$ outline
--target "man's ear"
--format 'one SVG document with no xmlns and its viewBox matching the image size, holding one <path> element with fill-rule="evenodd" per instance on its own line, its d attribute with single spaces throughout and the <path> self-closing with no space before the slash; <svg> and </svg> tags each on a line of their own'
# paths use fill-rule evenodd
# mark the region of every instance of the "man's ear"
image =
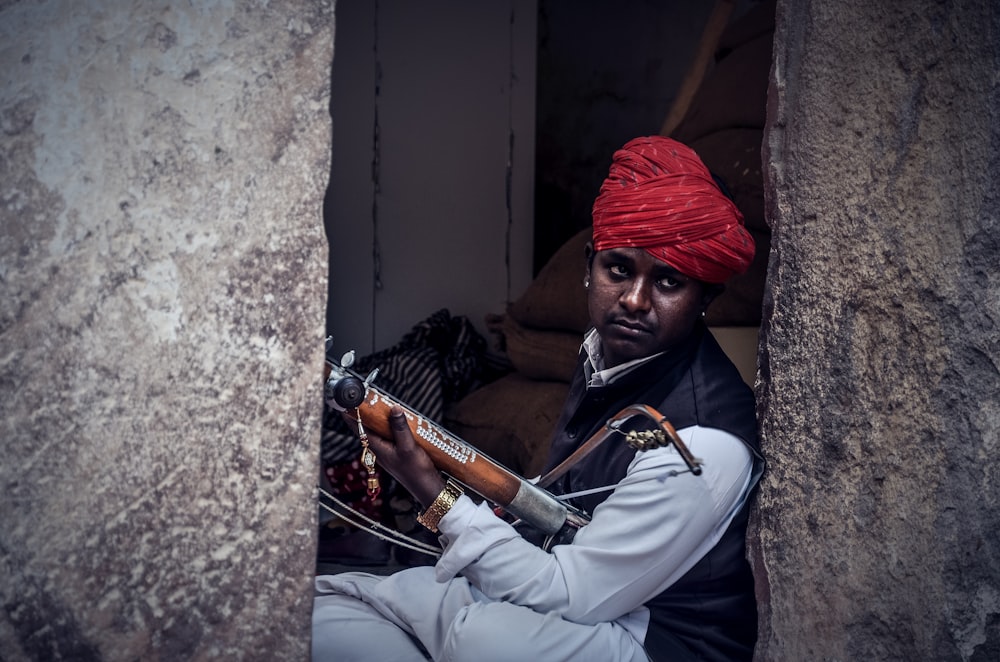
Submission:
<svg viewBox="0 0 1000 662">
<path fill-rule="evenodd" d="M 585 245 L 584 250 L 586 262 L 585 282 L 589 284 L 593 260 L 595 253 L 592 242 L 588 241 Z"/>
<path fill-rule="evenodd" d="M 724 292 L 725 286 L 722 284 L 704 283 L 702 299 L 703 310 L 708 308 L 709 305 L 720 295 Z"/>
</svg>

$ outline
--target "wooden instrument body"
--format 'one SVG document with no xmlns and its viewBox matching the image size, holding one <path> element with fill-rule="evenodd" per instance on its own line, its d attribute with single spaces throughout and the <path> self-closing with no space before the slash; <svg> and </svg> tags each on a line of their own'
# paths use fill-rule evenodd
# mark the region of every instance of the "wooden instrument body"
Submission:
<svg viewBox="0 0 1000 662">
<path fill-rule="evenodd" d="M 399 406 L 405 416 L 416 443 L 427 452 L 436 467 L 507 512 L 549 535 L 557 534 L 568 524 L 577 528 L 588 521 L 584 515 L 555 498 L 552 494 L 536 486 L 482 453 L 477 449 L 432 421 L 345 368 L 326 363 L 326 382 L 327 404 L 344 412 L 352 420 L 360 420 L 365 430 L 391 440 L 392 434 L 389 424 L 389 413 L 393 406 Z M 357 402 L 347 406 L 330 396 L 338 387 L 340 380 L 354 380 L 359 383 Z"/>
<path fill-rule="evenodd" d="M 389 440 L 393 436 L 389 424 L 390 409 L 397 405 L 403 412 L 415 442 L 427 452 L 436 467 L 543 535 L 542 548 L 547 550 L 553 545 L 571 541 L 577 529 L 589 522 L 589 516 L 559 500 L 545 489 L 588 454 L 614 434 L 623 434 L 627 442 L 640 451 L 673 444 L 693 475 L 702 474 L 702 462 L 692 455 L 667 419 L 651 407 L 641 404 L 627 406 L 610 419 L 604 427 L 587 440 L 569 457 L 533 484 L 482 453 L 472 446 L 373 385 L 374 373 L 365 378 L 349 370 L 349 361 L 340 366 L 327 362 L 325 366 L 325 400 L 329 406 L 342 412 L 369 431 Z M 653 423 L 653 430 L 624 430 L 623 425 L 632 417 L 642 417 Z"/>
<path fill-rule="evenodd" d="M 505 506 L 514 499 L 522 479 L 483 454 L 476 449 L 423 416 L 415 412 L 381 392 L 369 386 L 364 403 L 357 408 L 356 412 L 346 411 L 347 415 L 353 419 L 360 415 L 363 427 L 382 437 L 392 439 L 388 421 L 391 406 L 397 405 L 402 409 L 415 440 L 429 455 L 437 468 L 453 477 L 475 492 Z"/>
</svg>

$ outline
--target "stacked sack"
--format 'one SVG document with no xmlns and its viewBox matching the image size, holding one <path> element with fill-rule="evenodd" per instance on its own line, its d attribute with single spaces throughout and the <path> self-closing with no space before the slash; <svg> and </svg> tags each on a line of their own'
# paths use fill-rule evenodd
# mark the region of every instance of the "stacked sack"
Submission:
<svg viewBox="0 0 1000 662">
<path fill-rule="evenodd" d="M 550 437 L 566 396 L 584 333 L 590 325 L 583 281 L 586 269 L 585 246 L 592 236 L 589 226 L 567 241 L 552 257 L 520 298 L 509 305 L 506 312 L 490 324 L 499 334 L 499 343 L 511 363 L 512 372 L 470 394 L 446 410 L 444 426 L 517 474 L 531 478 L 540 474 L 546 459 Z"/>
</svg>

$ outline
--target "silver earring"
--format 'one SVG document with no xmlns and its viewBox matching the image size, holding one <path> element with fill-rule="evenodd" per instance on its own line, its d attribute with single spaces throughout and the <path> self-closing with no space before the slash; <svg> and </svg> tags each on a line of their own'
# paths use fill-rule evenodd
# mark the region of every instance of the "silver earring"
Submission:
<svg viewBox="0 0 1000 662">
<path fill-rule="evenodd" d="M 590 281 L 589 277 L 585 277 L 583 283 L 585 288 L 589 288 L 590 282 Z"/>
</svg>

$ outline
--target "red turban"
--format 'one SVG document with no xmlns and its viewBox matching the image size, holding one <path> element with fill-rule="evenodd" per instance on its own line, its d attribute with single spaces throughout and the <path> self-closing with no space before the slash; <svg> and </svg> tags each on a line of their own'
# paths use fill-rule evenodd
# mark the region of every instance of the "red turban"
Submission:
<svg viewBox="0 0 1000 662">
<path fill-rule="evenodd" d="M 639 247 L 686 275 L 710 283 L 723 283 L 733 274 L 746 272 L 755 252 L 754 240 L 744 226 L 742 213 L 721 190 L 694 150 L 667 137 L 654 136 L 633 139 L 616 152 L 608 175 L 593 206 L 593 242 L 595 251 L 623 247 Z"/>
</svg>

